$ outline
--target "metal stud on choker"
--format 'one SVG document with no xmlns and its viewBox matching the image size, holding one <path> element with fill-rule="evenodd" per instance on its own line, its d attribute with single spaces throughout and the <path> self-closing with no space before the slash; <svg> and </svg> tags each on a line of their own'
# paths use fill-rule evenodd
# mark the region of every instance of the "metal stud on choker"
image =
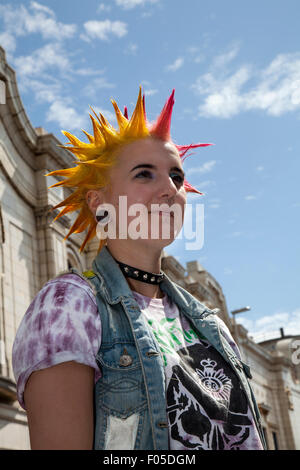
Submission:
<svg viewBox="0 0 300 470">
<path fill-rule="evenodd" d="M 134 279 L 151 284 L 158 284 L 162 281 L 164 277 L 164 273 L 157 274 L 141 270 L 125 264 L 120 262 L 116 260 L 121 270 L 125 276 Z"/>
</svg>

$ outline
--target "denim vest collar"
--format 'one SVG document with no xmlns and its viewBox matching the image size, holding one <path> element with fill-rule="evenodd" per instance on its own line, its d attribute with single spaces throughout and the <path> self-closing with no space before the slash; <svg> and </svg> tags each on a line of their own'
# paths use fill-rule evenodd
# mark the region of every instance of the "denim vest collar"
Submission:
<svg viewBox="0 0 300 470">
<path fill-rule="evenodd" d="M 100 274 L 99 279 L 100 277 L 101 286 L 107 302 L 112 305 L 120 302 L 122 298 L 127 297 L 132 297 L 131 290 L 116 261 L 110 253 L 105 245 L 98 254 L 94 260 L 92 265 L 93 269 L 96 274 Z M 118 289 L 114 288 L 118 285 Z"/>
<path fill-rule="evenodd" d="M 101 287 L 103 288 L 104 294 L 108 303 L 115 304 L 121 301 L 122 297 L 133 297 L 132 292 L 128 284 L 117 263 L 105 245 L 93 261 L 93 267 L 100 275 Z M 198 318 L 203 317 L 207 314 L 213 312 L 192 297 L 190 299 L 184 296 L 178 287 L 165 274 L 165 278 L 160 284 L 161 290 L 166 293 L 173 302 L 176 303 L 180 310 L 183 310 L 186 315 L 191 318 Z M 114 288 L 118 285 L 118 289 Z"/>
</svg>

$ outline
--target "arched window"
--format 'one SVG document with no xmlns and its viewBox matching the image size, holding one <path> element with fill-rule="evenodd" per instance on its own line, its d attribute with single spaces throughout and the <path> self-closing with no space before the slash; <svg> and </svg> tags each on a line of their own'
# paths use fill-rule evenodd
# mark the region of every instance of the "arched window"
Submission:
<svg viewBox="0 0 300 470">
<path fill-rule="evenodd" d="M 84 268 L 81 260 L 75 251 L 73 247 L 69 244 L 67 246 L 67 261 L 68 269 L 73 268 L 74 268 L 81 272 L 82 270 L 83 272 Z"/>
</svg>

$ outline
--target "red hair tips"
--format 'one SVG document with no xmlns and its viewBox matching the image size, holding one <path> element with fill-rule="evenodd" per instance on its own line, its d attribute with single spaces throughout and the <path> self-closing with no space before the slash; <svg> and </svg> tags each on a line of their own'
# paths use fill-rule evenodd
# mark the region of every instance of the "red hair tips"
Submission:
<svg viewBox="0 0 300 470">
<path fill-rule="evenodd" d="M 166 102 L 159 116 L 150 131 L 151 135 L 157 136 L 163 140 L 170 141 L 170 132 L 172 112 L 175 101 L 174 98 L 175 89 L 173 89 L 172 93 Z"/>
</svg>

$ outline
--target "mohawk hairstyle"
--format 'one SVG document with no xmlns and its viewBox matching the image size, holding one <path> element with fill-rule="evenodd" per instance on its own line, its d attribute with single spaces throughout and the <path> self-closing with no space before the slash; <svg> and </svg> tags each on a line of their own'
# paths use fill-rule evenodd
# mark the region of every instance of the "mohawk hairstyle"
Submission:
<svg viewBox="0 0 300 470">
<path fill-rule="evenodd" d="M 116 164 L 118 151 L 125 145 L 131 142 L 152 136 L 165 141 L 172 142 L 176 147 L 183 162 L 187 156 L 190 149 L 212 145 L 202 143 L 187 145 L 176 145 L 171 140 L 170 133 L 171 119 L 174 102 L 174 96 L 175 90 L 173 90 L 156 121 L 152 124 L 148 123 L 145 108 L 145 98 L 140 87 L 136 105 L 130 120 L 128 116 L 128 112 L 126 106 L 123 115 L 115 101 L 111 100 L 117 119 L 118 129 L 114 128 L 101 113 L 97 114 L 92 110 L 95 115 L 96 119 L 90 114 L 94 136 L 83 130 L 90 143 L 83 142 L 67 131 L 61 131 L 69 140 L 68 144 L 59 146 L 72 152 L 77 158 L 75 167 L 52 171 L 44 176 L 58 175 L 66 178 L 48 188 L 63 186 L 76 189 L 71 195 L 51 209 L 52 211 L 61 207 L 65 206 L 54 219 L 55 220 L 66 214 L 79 210 L 79 214 L 64 239 L 65 240 L 73 233 L 79 233 L 87 229 L 87 234 L 80 248 L 81 253 L 85 246 L 96 234 L 97 223 L 86 202 L 85 196 L 88 190 L 105 187 L 109 181 L 109 170 Z M 203 194 L 184 179 L 184 189 L 188 192 Z M 105 239 L 100 241 L 98 253 L 105 243 Z"/>
</svg>

